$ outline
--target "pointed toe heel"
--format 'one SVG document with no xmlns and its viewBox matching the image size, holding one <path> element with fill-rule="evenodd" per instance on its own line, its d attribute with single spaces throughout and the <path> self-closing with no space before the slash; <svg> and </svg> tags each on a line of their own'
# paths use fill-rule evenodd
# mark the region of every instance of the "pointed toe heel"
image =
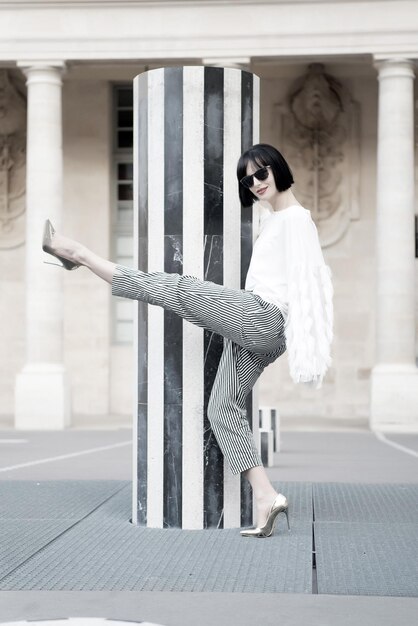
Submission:
<svg viewBox="0 0 418 626">
<path fill-rule="evenodd" d="M 67 270 L 72 270 L 76 269 L 80 266 L 78 264 L 56 254 L 53 250 L 52 245 L 52 241 L 55 231 L 49 219 L 47 219 L 44 226 L 44 230 L 42 244 L 42 248 L 44 251 L 58 259 L 62 265 L 45 261 L 43 262 L 45 263 L 65 268 Z"/>
<path fill-rule="evenodd" d="M 286 497 L 281 494 L 279 494 L 274 501 L 272 505 L 265 524 L 263 527 L 258 527 L 251 529 L 240 531 L 241 536 L 248 537 L 263 538 L 270 537 L 273 533 L 277 519 L 280 513 L 285 513 L 288 527 L 288 531 L 290 531 L 288 512 L 288 502 Z"/>
</svg>

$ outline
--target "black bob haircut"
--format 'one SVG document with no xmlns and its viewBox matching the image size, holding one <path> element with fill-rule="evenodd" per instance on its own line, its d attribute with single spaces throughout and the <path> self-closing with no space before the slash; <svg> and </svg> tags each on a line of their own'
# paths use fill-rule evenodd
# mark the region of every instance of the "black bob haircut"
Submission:
<svg viewBox="0 0 418 626">
<path fill-rule="evenodd" d="M 259 167 L 270 165 L 272 170 L 277 190 L 280 192 L 288 190 L 294 182 L 293 175 L 288 164 L 280 152 L 275 148 L 268 144 L 256 144 L 243 153 L 238 161 L 237 170 L 238 186 L 239 195 L 242 206 L 247 207 L 252 205 L 256 199 L 250 190 L 246 188 L 239 182 L 247 173 L 247 165 L 251 163 Z"/>
</svg>

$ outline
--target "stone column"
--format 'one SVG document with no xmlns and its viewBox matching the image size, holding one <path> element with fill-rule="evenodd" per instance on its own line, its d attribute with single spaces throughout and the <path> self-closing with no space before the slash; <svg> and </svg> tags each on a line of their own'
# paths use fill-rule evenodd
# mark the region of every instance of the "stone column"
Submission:
<svg viewBox="0 0 418 626">
<path fill-rule="evenodd" d="M 387 59 L 376 62 L 379 75 L 379 91 L 377 169 L 377 298 L 376 320 L 377 324 L 376 365 L 372 371 L 371 406 L 371 425 L 373 429 L 418 431 L 418 370 L 416 366 L 415 343 L 414 257 L 414 127 L 413 123 L 414 107 L 413 91 L 414 65 L 412 61 L 403 59 Z"/>
<path fill-rule="evenodd" d="M 18 66 L 22 68 L 27 78 L 28 95 L 27 146 L 27 199 L 26 222 L 26 362 L 16 381 L 15 400 L 15 427 L 21 429 L 61 429 L 69 424 L 69 397 L 63 360 L 63 274 L 65 270 L 45 264 L 43 260 L 55 261 L 41 250 L 41 243 L 45 219 L 49 218 L 59 230 L 62 215 L 62 176 L 63 164 L 62 141 L 62 117 L 61 104 L 63 63 L 31 63 L 19 62 Z"/>
<path fill-rule="evenodd" d="M 141 270 L 178 272 L 238 288 L 243 286 L 252 249 L 253 229 L 252 210 L 241 210 L 237 191 L 236 164 L 242 151 L 258 141 L 259 107 L 259 78 L 241 70 L 206 67 L 180 67 L 153 70 L 140 75 L 134 81 L 135 114 L 134 129 L 136 266 Z M 252 508 L 248 487 L 226 467 L 207 420 L 206 408 L 222 349 L 222 338 L 192 325 L 161 309 L 138 303 L 137 328 L 136 417 L 135 450 L 133 522 L 152 527 L 177 527 L 193 529 L 212 527 L 235 527 L 252 522 Z M 248 416 L 252 421 L 254 395 L 248 399 Z"/>
</svg>

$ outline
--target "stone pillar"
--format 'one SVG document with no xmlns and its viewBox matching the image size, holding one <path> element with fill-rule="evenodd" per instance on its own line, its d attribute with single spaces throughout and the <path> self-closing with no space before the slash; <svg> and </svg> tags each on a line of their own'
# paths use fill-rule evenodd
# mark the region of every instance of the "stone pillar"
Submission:
<svg viewBox="0 0 418 626">
<path fill-rule="evenodd" d="M 63 269 L 43 264 L 43 260 L 55 261 L 42 251 L 41 244 L 45 219 L 49 217 L 58 230 L 61 222 L 62 204 L 62 171 L 63 167 L 61 95 L 63 63 L 39 63 L 33 64 L 21 62 L 17 65 L 22 68 L 27 78 L 27 106 L 28 110 L 27 129 L 27 199 L 26 222 L 26 362 L 16 381 L 15 398 L 15 426 L 19 429 L 61 429 L 69 424 L 69 397 L 63 360 Z"/>
<path fill-rule="evenodd" d="M 153 70 L 140 75 L 134 81 L 135 116 L 134 127 L 136 265 L 140 270 L 178 272 L 238 288 L 243 286 L 252 249 L 253 231 L 252 209 L 240 211 L 235 167 L 242 151 L 258 141 L 259 109 L 259 78 L 241 70 L 206 67 L 178 67 Z M 242 524 L 251 524 L 252 512 L 251 499 L 247 485 L 227 468 L 207 421 L 206 408 L 222 349 L 222 338 L 192 325 L 161 309 L 137 303 L 137 370 L 135 382 L 138 432 L 134 436 L 135 451 L 133 523 L 154 527 L 176 527 L 194 529 L 213 527 L 238 527 Z M 248 401 L 248 414 L 251 422 L 255 397 L 254 392 Z"/>
<path fill-rule="evenodd" d="M 413 91 L 414 65 L 412 61 L 401 59 L 386 59 L 376 63 L 379 74 L 379 93 L 377 175 L 377 304 L 376 312 L 377 332 L 377 362 L 372 372 L 371 405 L 371 428 L 380 430 L 418 431 L 418 371 L 415 360 L 414 239 L 414 127 L 413 123 L 414 107 Z"/>
</svg>

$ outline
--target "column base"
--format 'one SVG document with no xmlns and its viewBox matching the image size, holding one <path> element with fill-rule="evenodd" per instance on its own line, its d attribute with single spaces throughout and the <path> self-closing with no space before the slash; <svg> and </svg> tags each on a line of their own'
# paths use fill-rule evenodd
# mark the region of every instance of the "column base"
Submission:
<svg viewBox="0 0 418 626">
<path fill-rule="evenodd" d="M 15 394 L 15 428 L 19 430 L 62 430 L 70 425 L 70 398 L 69 387 L 64 367 L 58 364 L 42 363 L 26 365 L 16 379 Z"/>
<path fill-rule="evenodd" d="M 371 380 L 371 402 L 370 425 L 371 429 L 389 432 L 418 432 L 418 368 L 408 364 L 402 365 L 391 364 L 387 365 L 379 365 L 373 368 Z"/>
</svg>

